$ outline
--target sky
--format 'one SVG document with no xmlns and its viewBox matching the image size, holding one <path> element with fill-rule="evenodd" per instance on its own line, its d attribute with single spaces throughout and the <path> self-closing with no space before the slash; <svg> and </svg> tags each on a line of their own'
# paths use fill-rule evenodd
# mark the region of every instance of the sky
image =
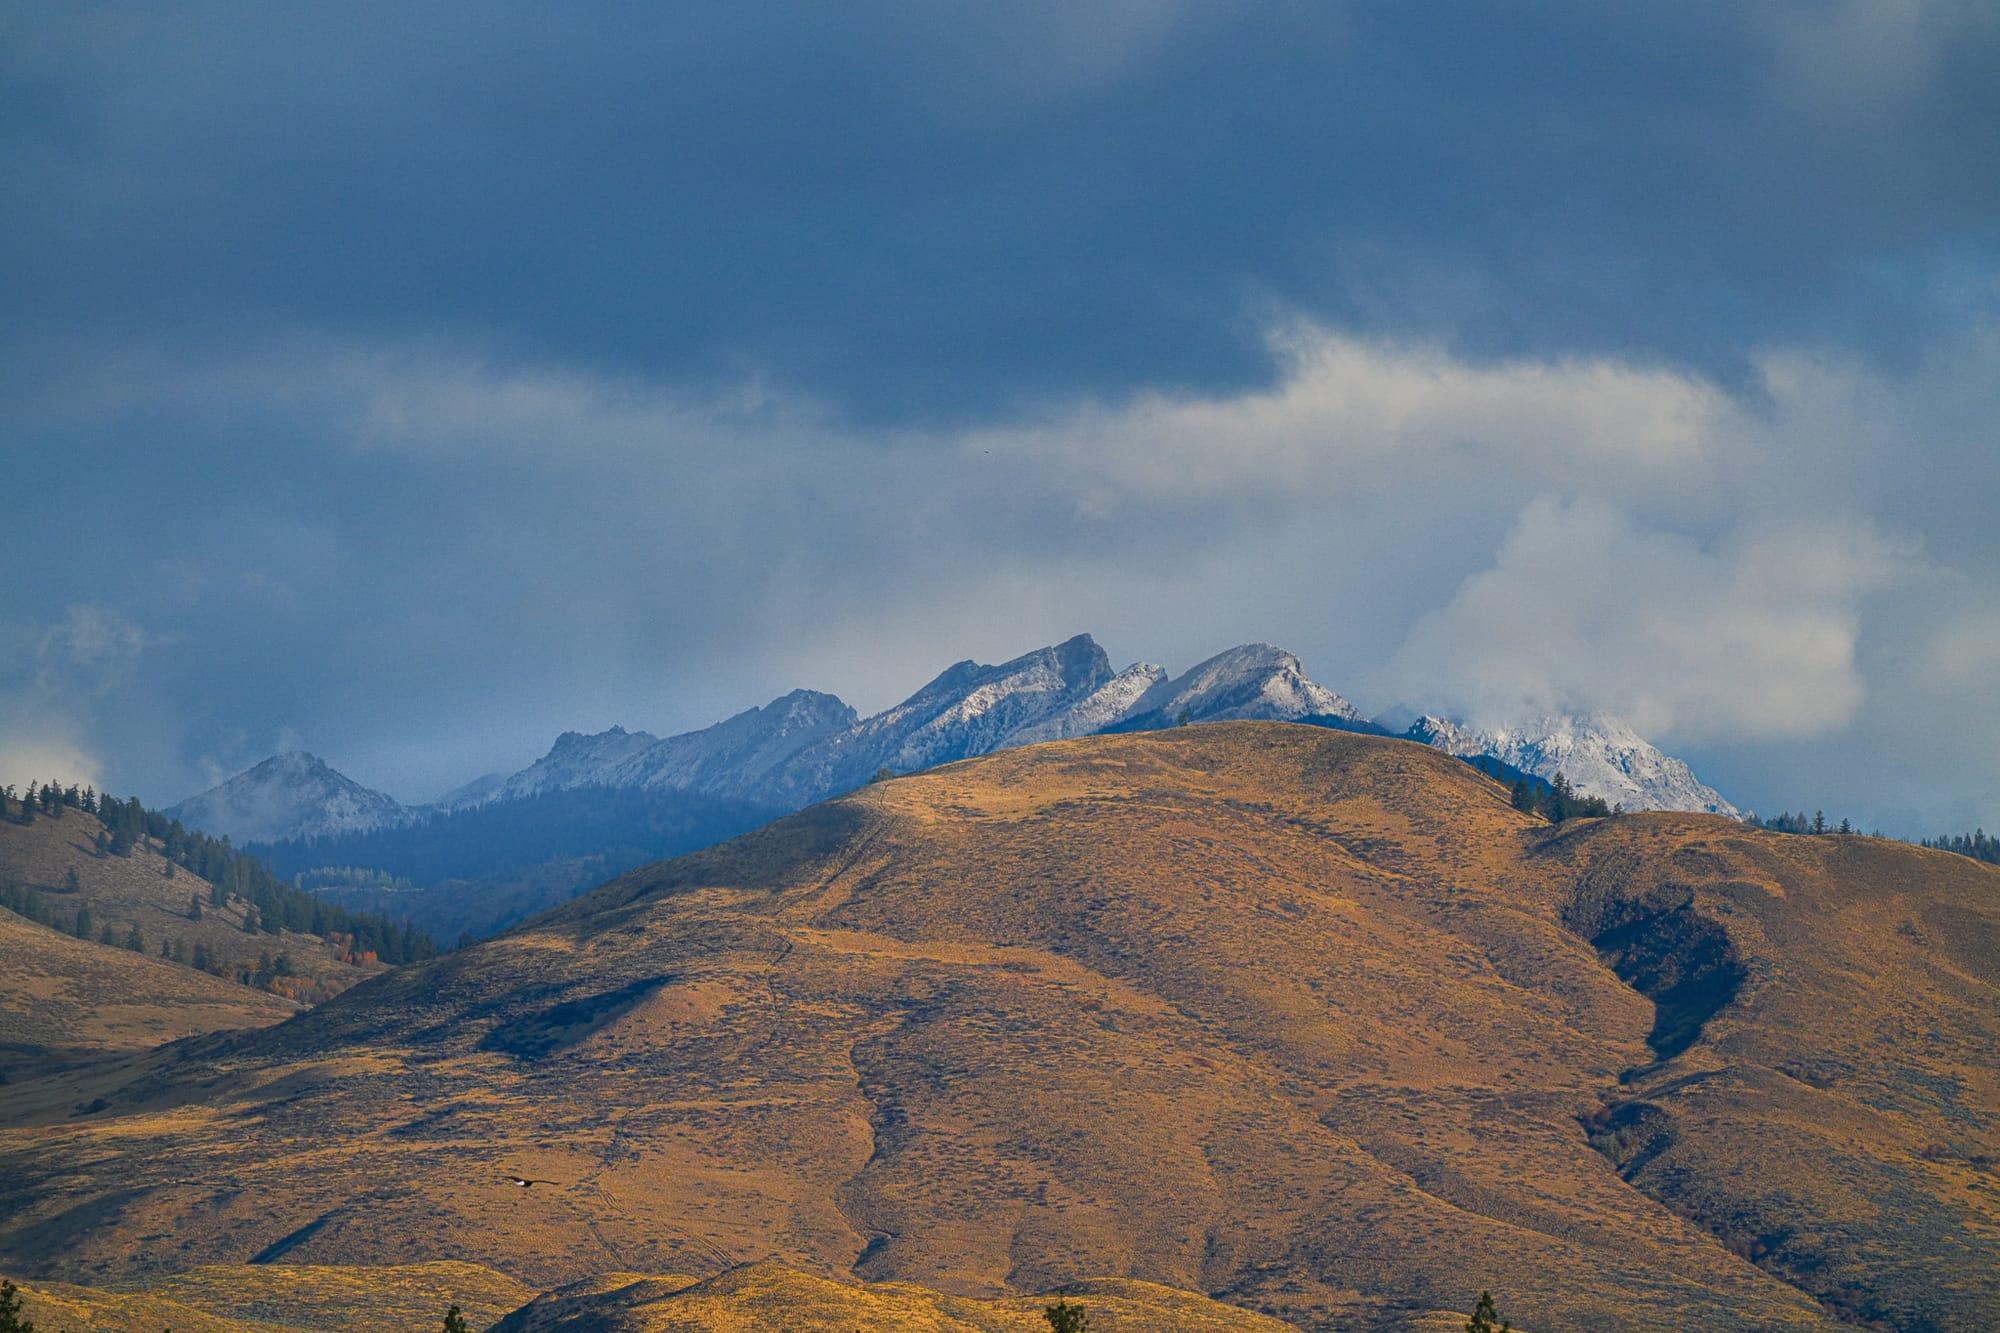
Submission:
<svg viewBox="0 0 2000 1333">
<path fill-rule="evenodd" d="M 1905 837 L 2000 821 L 2000 9 L 1987 0 L 1638 5 L 1040 3 L 220 5 L 0 4 L 0 639 L 0 783 L 59 775 L 167 805 L 279 750 L 301 747 L 407 801 L 534 759 L 562 729 L 689 730 L 801 686 L 881 709 L 960 658 L 997 661 L 1088 630 L 1114 658 L 1184 667 L 1238 642 L 1273 641 L 1370 713 L 1403 706 L 1492 724 L 1562 710 L 1621 715 L 1746 808 L 1820 808 Z"/>
</svg>

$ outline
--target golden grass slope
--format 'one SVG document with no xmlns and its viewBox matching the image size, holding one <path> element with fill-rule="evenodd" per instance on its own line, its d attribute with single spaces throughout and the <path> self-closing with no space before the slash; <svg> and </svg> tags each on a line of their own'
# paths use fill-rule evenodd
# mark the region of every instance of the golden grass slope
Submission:
<svg viewBox="0 0 2000 1333">
<path fill-rule="evenodd" d="M 777 1263 L 766 1262 L 733 1269 L 704 1280 L 611 1273 L 544 1295 L 497 1324 L 493 1333 L 749 1333 L 753 1330 L 784 1330 L 788 1333 L 851 1333 L 859 1329 L 896 1330 L 900 1333 L 1049 1333 L 1043 1310 L 1057 1298 L 1053 1294 L 983 1300 L 951 1296 L 904 1283 L 860 1284 L 807 1275 Z M 1093 1333 L 1295 1333 L 1290 1324 L 1186 1292 L 1134 1280 L 1101 1279 L 1076 1283 L 1064 1297 L 1085 1311 Z"/>
<path fill-rule="evenodd" d="M 0 1142 L 0 1264 L 46 1277 L 133 1280 L 212 1262 L 478 1261 L 548 1286 L 608 1271 L 713 1274 L 771 1256 L 810 1275 L 917 1284 L 953 1296 L 993 1301 L 1108 1274 L 1195 1291 L 1316 1329 L 1428 1329 L 1491 1286 L 1512 1319 L 1535 1330 L 1831 1328 L 1836 1309 L 1907 1327 L 1963 1328 L 2000 1303 L 1996 1264 L 1996 872 L 1962 859 L 1858 839 L 1787 839 L 1702 816 L 1633 816 L 1550 831 L 1465 765 L 1419 745 L 1253 722 L 1031 746 L 876 785 L 713 849 L 628 875 L 496 941 L 381 978 L 276 1029 L 197 1042 L 12 1089 Z M 1661 1013 L 1694 1040 L 1662 1063 L 1648 1043 Z M 556 1182 L 523 1192 L 504 1180 L 514 1170 Z"/>
<path fill-rule="evenodd" d="M 0 1075 L 10 1081 L 50 1068 L 84 1063 L 107 1054 L 134 1052 L 199 1033 L 258 1027 L 280 1022 L 301 1009 L 295 1002 L 140 954 L 64 936 L 0 909 Z"/>
<path fill-rule="evenodd" d="M 437 1333 L 451 1304 L 457 1304 L 473 1329 L 484 1329 L 535 1297 L 535 1292 L 499 1272 L 469 1264 L 436 1262 L 363 1268 L 228 1265 L 206 1266 L 132 1290 L 111 1290 L 54 1283 L 30 1283 L 23 1286 L 23 1314 L 42 1333 L 157 1333 L 165 1327 L 176 1333 L 338 1333 L 365 1329 L 375 1333 Z"/>
<path fill-rule="evenodd" d="M 157 957 L 161 942 L 179 940 L 190 953 L 198 941 L 227 966 L 256 966 L 261 955 L 290 954 L 299 974 L 337 991 L 384 970 L 380 963 L 359 967 L 340 961 L 334 949 L 316 936 L 288 931 L 278 935 L 242 931 L 246 905 L 240 898 L 221 908 L 210 906 L 210 882 L 168 863 L 157 843 L 144 838 L 124 857 L 97 855 L 94 842 L 104 826 L 91 814 L 68 808 L 60 819 L 44 815 L 28 826 L 0 818 L 0 877 L 39 890 L 52 910 L 73 917 L 79 904 L 88 906 L 97 927 L 110 926 L 116 943 L 122 944 L 133 927 L 139 927 L 150 955 Z M 198 896 L 203 905 L 202 921 L 189 920 L 190 899 Z M 62 892 L 67 871 L 76 873 L 77 892 Z"/>
</svg>

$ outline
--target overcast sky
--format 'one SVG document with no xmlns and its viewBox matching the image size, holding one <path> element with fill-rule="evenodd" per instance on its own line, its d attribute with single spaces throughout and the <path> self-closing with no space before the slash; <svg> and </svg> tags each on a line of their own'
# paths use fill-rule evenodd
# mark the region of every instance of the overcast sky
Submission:
<svg viewBox="0 0 2000 1333">
<path fill-rule="evenodd" d="M 167 804 L 282 748 L 308 747 L 357 779 L 411 800 L 536 757 L 563 728 L 690 729 L 802 685 L 880 709 L 960 657 L 995 661 L 1087 629 L 1114 657 L 1180 668 L 1236 642 L 1271 640 L 1370 712 L 1401 704 L 1490 722 L 1550 708 L 1620 713 L 1743 806 L 1826 809 L 1902 835 L 2000 825 L 2000 16 L 1992 0 L 1678 4 L 749 4 L 0 5 L 0 759 L 0 782 L 60 773 Z"/>
</svg>

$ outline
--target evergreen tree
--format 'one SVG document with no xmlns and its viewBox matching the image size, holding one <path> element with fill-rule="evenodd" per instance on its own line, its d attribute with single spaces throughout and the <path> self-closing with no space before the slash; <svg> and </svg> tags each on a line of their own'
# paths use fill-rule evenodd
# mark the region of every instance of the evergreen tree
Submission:
<svg viewBox="0 0 2000 1333">
<path fill-rule="evenodd" d="M 1549 802 L 1549 816 L 1552 822 L 1561 823 L 1570 816 L 1574 793 L 1569 781 L 1563 773 L 1558 772 L 1552 781 Z"/>
<path fill-rule="evenodd" d="M 1511 1324 L 1499 1318 L 1490 1291 L 1482 1291 L 1473 1313 L 1464 1328 L 1465 1333 L 1511 1333 Z"/>
<path fill-rule="evenodd" d="M 0 1333 L 34 1333 L 35 1324 L 21 1317 L 22 1305 L 18 1288 L 9 1280 L 0 1280 Z"/>
<path fill-rule="evenodd" d="M 196 893 L 191 895 L 187 916 L 190 921 L 199 922 L 203 916 L 203 906 L 200 894 Z"/>
<path fill-rule="evenodd" d="M 100 928 L 98 942 L 104 945 L 115 947 L 117 942 L 113 926 L 108 920 Z"/>
<path fill-rule="evenodd" d="M 124 947 L 131 951 L 143 954 L 146 950 L 145 940 L 139 926 L 134 924 L 130 929 L 127 935 Z"/>
<path fill-rule="evenodd" d="M 74 866 L 66 867 L 63 886 L 63 893 L 75 893 L 80 892 L 81 886 Z"/>
<path fill-rule="evenodd" d="M 30 825 L 34 822 L 36 801 L 34 784 L 30 782 L 25 789 L 23 795 L 20 822 L 24 825 Z"/>
<path fill-rule="evenodd" d="M 1045 1307 L 1044 1316 L 1051 1328 L 1051 1333 L 1088 1333 L 1089 1323 L 1087 1314 L 1082 1307 L 1067 1304 L 1065 1295 L 1059 1293 L 1058 1300 L 1054 1305 Z"/>
<path fill-rule="evenodd" d="M 1517 777 L 1512 787 L 1511 804 L 1515 810 L 1533 814 L 1536 805 L 1534 792 L 1525 777 Z"/>
<path fill-rule="evenodd" d="M 1816 811 L 1812 822 L 1811 833 L 1815 835 L 1824 835 L 1827 831 L 1827 826 L 1823 811 Z"/>
<path fill-rule="evenodd" d="M 93 926 L 93 921 L 88 905 L 79 905 L 74 925 L 74 933 L 78 939 L 87 940 L 91 938 Z"/>
<path fill-rule="evenodd" d="M 450 1307 L 445 1316 L 441 1333 L 470 1333 L 469 1325 L 462 1315 L 460 1308 L 455 1302 Z"/>
</svg>

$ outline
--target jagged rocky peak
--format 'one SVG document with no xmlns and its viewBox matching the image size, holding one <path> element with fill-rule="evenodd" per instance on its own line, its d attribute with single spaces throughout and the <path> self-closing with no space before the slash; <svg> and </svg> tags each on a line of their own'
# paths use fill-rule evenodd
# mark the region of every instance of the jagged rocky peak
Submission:
<svg viewBox="0 0 2000 1333">
<path fill-rule="evenodd" d="M 796 689 L 751 712 L 768 720 L 774 727 L 783 731 L 850 725 L 859 719 L 859 715 L 853 707 L 835 695 L 806 689 Z"/>
<path fill-rule="evenodd" d="M 1621 719 L 1596 713 L 1547 715 L 1517 723 L 1481 728 L 1433 715 L 1422 716 L 1404 734 L 1409 738 L 1461 757 L 1488 756 L 1548 780 L 1560 772 L 1581 791 L 1630 809 L 1669 810 L 1741 816 L 1737 807 L 1701 781 L 1684 760 L 1661 752 Z"/>
<path fill-rule="evenodd" d="M 1339 694 L 1307 678 L 1296 655 L 1272 645 L 1259 643 L 1236 647 L 1201 662 L 1177 678 L 1159 681 L 1135 702 L 1127 716 L 1110 725 L 1118 729 L 1136 729 L 1173 724 L 1185 715 L 1188 721 L 1250 720 L 1312 720 L 1368 727 L 1362 713 Z"/>
<path fill-rule="evenodd" d="M 1107 653 L 1086 633 L 993 666 L 968 661 L 956 664 L 902 703 L 859 725 L 883 764 L 899 771 L 969 757 L 1014 743 L 1012 735 L 1066 710 L 1108 682 L 1113 674 Z"/>
<path fill-rule="evenodd" d="M 171 807 L 165 814 L 192 828 L 239 842 L 268 842 L 364 831 L 408 822 L 413 814 L 387 794 L 369 789 L 337 772 L 316 756 L 301 750 L 273 756 L 218 786 Z"/>
<path fill-rule="evenodd" d="M 1142 662 L 1128 666 L 1096 689 L 1058 714 L 1019 729 L 1007 737 L 1007 745 L 1022 745 L 1094 734 L 1114 725 L 1130 715 L 1140 700 L 1168 679 L 1168 672 L 1161 666 Z"/>
</svg>

